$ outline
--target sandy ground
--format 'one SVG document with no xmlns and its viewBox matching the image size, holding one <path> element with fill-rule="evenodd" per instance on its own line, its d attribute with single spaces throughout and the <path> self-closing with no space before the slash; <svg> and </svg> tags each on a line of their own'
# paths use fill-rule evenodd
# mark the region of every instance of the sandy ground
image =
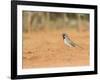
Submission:
<svg viewBox="0 0 100 80">
<path fill-rule="evenodd" d="M 76 66 L 82 66 L 89 65 L 89 33 L 88 31 L 82 32 L 78 32 L 74 30 L 69 30 L 64 29 L 60 30 L 45 30 L 29 33 L 23 33 L 23 56 L 22 61 L 23 61 L 22 65 L 23 63 L 23 68 L 36 68 L 45 67 L 43 68 L 48 67 L 55 67 Z M 64 44 L 63 42 L 62 33 L 67 33 L 74 42 L 83 48 L 84 49 L 78 48 L 80 47 L 75 47 L 71 48 Z"/>
</svg>

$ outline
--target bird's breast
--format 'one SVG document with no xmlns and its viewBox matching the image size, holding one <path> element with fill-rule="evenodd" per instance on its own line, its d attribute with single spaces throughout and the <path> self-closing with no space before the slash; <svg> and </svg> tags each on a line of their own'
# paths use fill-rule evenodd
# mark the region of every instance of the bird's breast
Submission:
<svg viewBox="0 0 100 80">
<path fill-rule="evenodd" d="M 69 47 L 73 47 L 72 46 L 67 39 L 64 39 L 64 44 L 68 45 Z"/>
</svg>

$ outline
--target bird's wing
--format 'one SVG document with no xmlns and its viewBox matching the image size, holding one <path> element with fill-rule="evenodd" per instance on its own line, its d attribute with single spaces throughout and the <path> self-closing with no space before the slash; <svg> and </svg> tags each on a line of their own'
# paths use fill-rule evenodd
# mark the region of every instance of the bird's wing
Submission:
<svg viewBox="0 0 100 80">
<path fill-rule="evenodd" d="M 74 47 L 77 45 L 69 38 L 67 38 L 69 43 Z"/>
<path fill-rule="evenodd" d="M 83 48 L 75 43 L 68 37 L 67 38 L 69 43 L 74 47 L 78 46 L 78 48 L 79 46 L 82 50 Z"/>
<path fill-rule="evenodd" d="M 74 47 L 77 45 L 72 41 L 70 39 L 69 43 Z"/>
<path fill-rule="evenodd" d="M 77 47 L 75 46 L 82 48 L 80 49 L 84 49 L 82 47 L 70 40 L 70 44 L 74 47 Z"/>
</svg>

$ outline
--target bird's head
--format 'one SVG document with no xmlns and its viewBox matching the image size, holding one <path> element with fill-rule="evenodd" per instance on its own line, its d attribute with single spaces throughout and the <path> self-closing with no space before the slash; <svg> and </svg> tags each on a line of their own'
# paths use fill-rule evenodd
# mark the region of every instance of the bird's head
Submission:
<svg viewBox="0 0 100 80">
<path fill-rule="evenodd" d="M 62 34 L 64 40 L 68 35 L 65 33 Z"/>
</svg>

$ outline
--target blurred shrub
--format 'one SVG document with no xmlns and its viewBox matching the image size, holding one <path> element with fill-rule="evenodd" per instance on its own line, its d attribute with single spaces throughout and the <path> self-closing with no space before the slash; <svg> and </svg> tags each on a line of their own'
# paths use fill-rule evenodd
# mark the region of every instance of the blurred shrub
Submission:
<svg viewBox="0 0 100 80">
<path fill-rule="evenodd" d="M 67 28 L 76 29 L 80 27 L 79 24 L 80 22 L 80 24 L 86 22 L 84 23 L 89 23 L 89 14 L 80 13 L 82 14 L 78 13 L 65 13 L 51 12 L 41 12 L 27 11 L 23 11 L 23 15 L 22 13 L 23 17 L 23 31 L 25 32 L 32 31 L 41 30 L 47 28 L 52 29 L 56 29 Z"/>
</svg>

